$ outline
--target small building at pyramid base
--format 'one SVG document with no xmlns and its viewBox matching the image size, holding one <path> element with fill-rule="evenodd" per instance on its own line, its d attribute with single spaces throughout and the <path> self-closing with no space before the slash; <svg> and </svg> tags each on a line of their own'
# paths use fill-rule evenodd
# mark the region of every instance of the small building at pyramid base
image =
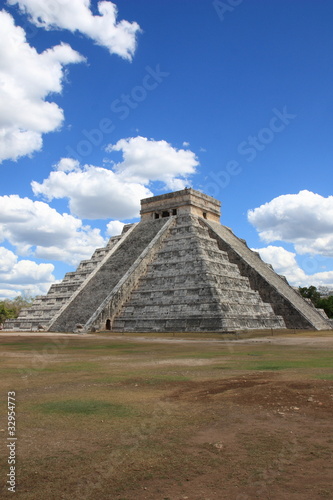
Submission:
<svg viewBox="0 0 333 500">
<path fill-rule="evenodd" d="M 222 332 L 257 329 L 306 329 L 323 330 L 332 328 L 326 315 L 307 301 L 254 252 L 249 249 L 245 241 L 235 236 L 231 230 L 220 223 L 220 201 L 188 187 L 183 190 L 141 200 L 141 222 L 125 226 L 122 235 L 111 238 L 107 246 L 96 250 L 90 260 L 82 261 L 75 272 L 67 273 L 62 282 L 52 285 L 47 295 L 38 297 L 30 308 L 23 310 L 16 320 L 7 321 L 5 329 L 27 330 L 42 329 L 51 332 L 94 331 L 133 332 Z"/>
</svg>

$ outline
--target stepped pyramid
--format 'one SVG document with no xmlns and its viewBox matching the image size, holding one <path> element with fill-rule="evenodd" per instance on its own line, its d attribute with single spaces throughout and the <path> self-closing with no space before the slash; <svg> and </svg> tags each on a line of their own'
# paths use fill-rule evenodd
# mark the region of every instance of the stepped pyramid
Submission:
<svg viewBox="0 0 333 500">
<path fill-rule="evenodd" d="M 280 276 L 228 228 L 220 224 L 220 201 L 192 189 L 179 191 L 141 200 L 141 222 L 124 227 L 123 233 L 119 236 L 111 238 L 106 248 L 96 250 L 91 259 L 81 262 L 77 270 L 67 274 L 61 283 L 52 285 L 47 295 L 37 298 L 29 309 L 22 310 L 18 319 L 5 322 L 5 329 L 28 330 L 42 327 L 50 332 L 75 331 L 78 327 L 83 331 L 110 330 L 117 332 L 137 332 L 200 331 L 222 332 L 249 329 L 262 329 L 293 328 L 322 330 L 332 328 L 328 318 L 305 300 Z"/>
</svg>

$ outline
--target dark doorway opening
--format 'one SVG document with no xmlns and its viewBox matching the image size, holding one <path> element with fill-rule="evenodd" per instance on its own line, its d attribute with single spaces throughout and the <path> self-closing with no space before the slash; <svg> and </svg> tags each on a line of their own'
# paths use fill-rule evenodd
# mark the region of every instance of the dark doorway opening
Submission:
<svg viewBox="0 0 333 500">
<path fill-rule="evenodd" d="M 168 211 L 163 211 L 162 214 L 162 218 L 169 217 L 170 215 Z"/>
<path fill-rule="evenodd" d="M 111 330 L 111 321 L 112 320 L 108 319 L 106 321 L 106 327 L 105 325 L 106 330 Z"/>
</svg>

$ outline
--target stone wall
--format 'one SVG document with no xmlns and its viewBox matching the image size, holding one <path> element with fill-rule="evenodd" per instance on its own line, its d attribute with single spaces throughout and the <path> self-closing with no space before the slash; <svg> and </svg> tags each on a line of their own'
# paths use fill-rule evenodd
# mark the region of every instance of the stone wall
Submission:
<svg viewBox="0 0 333 500">
<path fill-rule="evenodd" d="M 187 188 L 183 190 L 141 200 L 141 220 L 150 220 L 158 217 L 165 217 L 173 215 L 180 215 L 191 214 L 209 219 L 214 221 L 219 222 L 221 214 L 220 209 L 221 205 L 219 201 L 205 194 L 191 188 Z"/>
</svg>

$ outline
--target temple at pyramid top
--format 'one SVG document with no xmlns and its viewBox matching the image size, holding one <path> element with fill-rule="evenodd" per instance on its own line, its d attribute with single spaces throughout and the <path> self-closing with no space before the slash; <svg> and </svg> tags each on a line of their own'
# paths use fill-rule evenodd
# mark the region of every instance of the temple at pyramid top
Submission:
<svg viewBox="0 0 333 500">
<path fill-rule="evenodd" d="M 212 197 L 191 188 L 186 188 L 182 190 L 148 198 L 141 200 L 141 221 L 170 217 L 171 216 L 191 214 L 212 221 L 219 222 L 221 214 L 221 202 Z"/>
</svg>

